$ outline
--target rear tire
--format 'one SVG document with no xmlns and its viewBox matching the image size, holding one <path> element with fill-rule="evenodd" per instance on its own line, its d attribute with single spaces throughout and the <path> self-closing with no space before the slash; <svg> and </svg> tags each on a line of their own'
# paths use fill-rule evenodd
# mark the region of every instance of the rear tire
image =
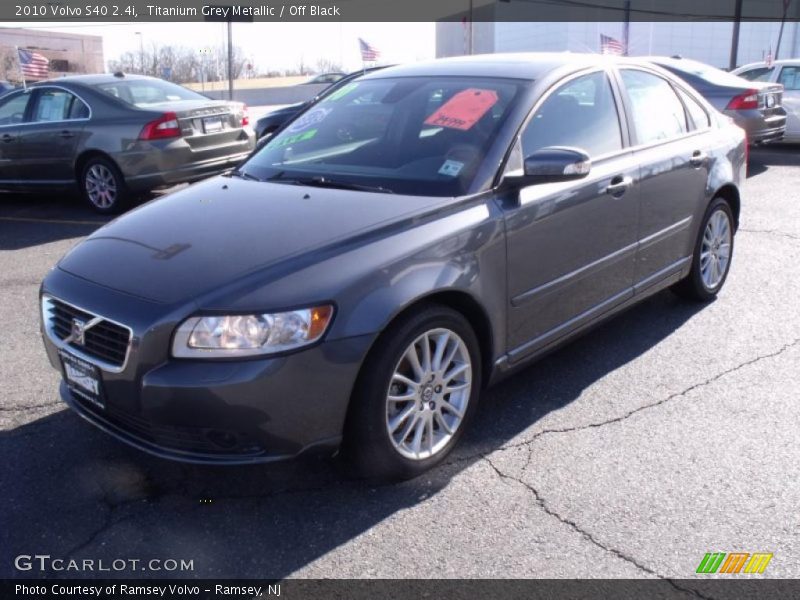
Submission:
<svg viewBox="0 0 800 600">
<path fill-rule="evenodd" d="M 88 158 L 81 170 L 79 184 L 82 195 L 91 208 L 102 214 L 116 214 L 126 209 L 131 198 L 123 176 L 116 165 L 110 160 L 99 156 Z"/>
<path fill-rule="evenodd" d="M 468 321 L 458 312 L 444 306 L 432 304 L 400 318 L 378 340 L 364 364 L 352 397 L 342 454 L 359 477 L 382 480 L 399 480 L 413 478 L 440 463 L 458 442 L 476 409 L 481 385 L 481 358 L 478 340 Z"/>
<path fill-rule="evenodd" d="M 690 300 L 705 302 L 713 300 L 722 288 L 729 272 L 733 255 L 735 226 L 732 211 L 727 201 L 718 196 L 711 203 L 706 211 L 695 245 L 691 270 L 688 276 L 674 285 L 672 289 L 677 295 Z"/>
</svg>

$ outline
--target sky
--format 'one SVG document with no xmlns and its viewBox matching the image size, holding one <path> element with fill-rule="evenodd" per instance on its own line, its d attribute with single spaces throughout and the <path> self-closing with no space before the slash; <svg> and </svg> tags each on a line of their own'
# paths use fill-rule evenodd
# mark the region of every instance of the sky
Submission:
<svg viewBox="0 0 800 600">
<path fill-rule="evenodd" d="M 357 39 L 361 37 L 381 51 L 380 63 L 389 64 L 429 59 L 435 57 L 435 23 L 322 23 L 278 23 L 233 23 L 233 40 L 235 45 L 240 46 L 260 71 L 296 68 L 302 59 L 307 67 L 315 64 L 318 59 L 325 58 L 340 64 L 348 71 L 360 68 L 361 62 Z M 139 41 L 137 32 L 141 32 L 144 45 L 152 43 L 191 47 L 222 45 L 226 43 L 224 23 L 115 23 L 82 25 L 54 22 L 16 23 L 12 26 L 75 33 L 101 35 L 104 39 L 104 53 L 106 61 L 116 58 L 125 51 L 139 52 Z"/>
</svg>

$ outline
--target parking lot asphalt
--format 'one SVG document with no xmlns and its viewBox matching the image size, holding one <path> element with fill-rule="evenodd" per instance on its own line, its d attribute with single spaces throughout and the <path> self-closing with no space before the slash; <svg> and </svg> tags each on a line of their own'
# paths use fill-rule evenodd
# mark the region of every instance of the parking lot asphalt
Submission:
<svg viewBox="0 0 800 600">
<path fill-rule="evenodd" d="M 12 562 L 20 554 L 96 560 L 168 558 L 194 560 L 191 572 L 111 572 L 102 576 L 279 577 L 691 577 L 706 552 L 773 552 L 765 577 L 800 577 L 800 410 L 800 146 L 753 150 L 730 277 L 718 300 L 708 305 L 687 304 L 668 292 L 657 295 L 485 393 L 471 431 L 443 466 L 414 481 L 377 487 L 346 478 L 333 460 L 311 460 L 259 467 L 207 467 L 170 463 L 125 447 L 72 414 L 57 398 L 59 376 L 48 364 L 38 335 L 37 289 L 41 279 L 63 253 L 104 221 L 67 197 L 0 196 L 0 433 L 2 509 L 0 576 L 99 576 L 98 572 L 18 572 Z"/>
</svg>

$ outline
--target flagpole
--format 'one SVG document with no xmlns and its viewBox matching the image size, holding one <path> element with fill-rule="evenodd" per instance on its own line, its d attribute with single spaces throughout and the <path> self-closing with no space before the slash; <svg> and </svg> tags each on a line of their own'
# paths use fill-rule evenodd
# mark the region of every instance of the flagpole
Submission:
<svg viewBox="0 0 800 600">
<path fill-rule="evenodd" d="M 19 69 L 21 78 L 22 78 L 23 88 L 25 90 L 27 90 L 26 82 L 24 72 L 22 65 L 18 46 L 15 46 L 18 62 Z"/>
</svg>

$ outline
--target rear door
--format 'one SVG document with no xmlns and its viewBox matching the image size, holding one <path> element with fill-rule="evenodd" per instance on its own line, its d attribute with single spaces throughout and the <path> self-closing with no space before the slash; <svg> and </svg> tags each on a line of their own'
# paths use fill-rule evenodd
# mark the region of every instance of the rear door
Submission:
<svg viewBox="0 0 800 600">
<path fill-rule="evenodd" d="M 514 362 L 553 343 L 568 333 L 631 297 L 637 225 L 639 211 L 638 168 L 626 149 L 627 135 L 620 118 L 619 99 L 606 72 L 599 70 L 578 76 L 558 85 L 543 101 L 523 128 L 518 146 L 512 155 L 527 156 L 544 147 L 567 146 L 580 148 L 589 154 L 593 162 L 588 177 L 576 181 L 530 185 L 519 190 L 518 200 L 509 204 L 506 214 L 508 261 L 510 360 Z M 510 161 L 507 170 L 515 168 Z"/>
<path fill-rule="evenodd" d="M 28 183 L 37 184 L 67 184 L 75 181 L 74 163 L 76 146 L 90 117 L 90 107 L 75 94 L 65 88 L 55 87 L 37 87 L 34 93 L 29 121 L 20 130 L 18 156 L 18 166 L 20 177 Z"/>
<path fill-rule="evenodd" d="M 20 90 L 6 94 L 0 100 L 0 183 L 19 179 L 18 160 L 19 138 L 20 130 L 25 120 L 31 95 L 29 91 Z"/>
<path fill-rule="evenodd" d="M 778 78 L 778 82 L 784 86 L 783 99 L 783 105 L 787 114 L 787 124 L 786 139 L 793 141 L 800 141 L 800 66 L 782 66 Z"/>
<path fill-rule="evenodd" d="M 685 90 L 674 86 L 661 75 L 643 69 L 628 67 L 619 70 L 626 99 L 625 103 L 631 126 L 635 159 L 641 167 L 641 208 L 635 277 L 636 291 L 641 292 L 665 279 L 675 276 L 685 266 L 691 252 L 695 229 L 693 221 L 697 208 L 704 199 L 709 170 L 709 149 L 710 122 L 706 109 Z"/>
</svg>

